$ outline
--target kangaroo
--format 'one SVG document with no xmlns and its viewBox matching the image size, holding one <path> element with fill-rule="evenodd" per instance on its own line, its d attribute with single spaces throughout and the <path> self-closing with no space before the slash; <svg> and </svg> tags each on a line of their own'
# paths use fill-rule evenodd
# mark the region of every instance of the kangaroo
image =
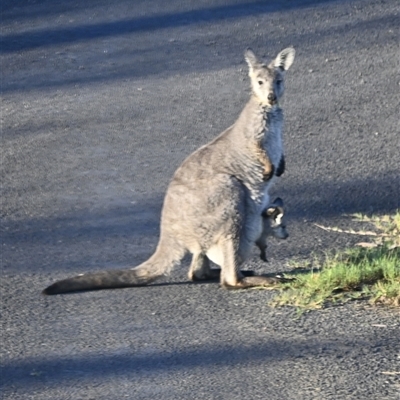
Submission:
<svg viewBox="0 0 400 400">
<path fill-rule="evenodd" d="M 260 257 L 263 261 L 268 262 L 266 255 L 267 241 L 266 242 L 267 237 L 271 236 L 280 239 L 287 239 L 289 235 L 286 229 L 286 225 L 284 219 L 284 215 L 283 202 L 281 198 L 276 198 L 273 203 L 268 206 L 262 213 L 263 228 L 261 236 L 256 240 L 256 244 L 260 251 Z"/>
<path fill-rule="evenodd" d="M 252 92 L 250 98 L 235 123 L 209 143 L 201 147 L 185 159 L 173 176 L 166 193 L 161 214 L 160 237 L 155 253 L 145 262 L 130 269 L 105 271 L 85 274 L 56 282 L 45 289 L 43 293 L 49 295 L 78 291 L 141 286 L 146 285 L 167 274 L 188 252 L 193 254 L 188 277 L 193 280 L 215 278 L 210 271 L 208 259 L 220 266 L 220 286 L 227 288 L 244 288 L 258 286 L 267 286 L 279 282 L 282 278 L 263 276 L 246 276 L 240 271 L 240 267 L 250 254 L 252 247 L 262 232 L 262 212 L 270 202 L 268 191 L 278 175 L 283 174 L 284 164 L 282 132 L 283 126 L 283 112 L 279 104 L 284 92 L 284 76 L 294 61 L 295 49 L 286 48 L 278 54 L 272 62 L 267 65 L 260 62 L 250 48 L 245 53 L 245 59 L 248 65 Z"/>
<path fill-rule="evenodd" d="M 262 231 L 260 236 L 255 243 L 260 250 L 260 257 L 263 261 L 268 262 L 266 255 L 267 241 L 267 237 L 274 237 L 280 239 L 286 239 L 289 235 L 286 229 L 286 225 L 284 219 L 284 212 L 282 199 L 278 197 L 262 212 Z M 193 280 L 212 279 L 212 278 L 216 279 L 220 278 L 221 269 L 216 268 L 210 269 L 209 265 L 203 265 L 203 271 L 207 271 L 207 276 L 199 277 L 195 276 L 191 270 L 189 270 L 189 279 Z M 254 271 L 245 270 L 240 272 L 246 276 L 254 276 Z M 205 256 L 204 263 L 209 263 L 209 259 Z"/>
</svg>

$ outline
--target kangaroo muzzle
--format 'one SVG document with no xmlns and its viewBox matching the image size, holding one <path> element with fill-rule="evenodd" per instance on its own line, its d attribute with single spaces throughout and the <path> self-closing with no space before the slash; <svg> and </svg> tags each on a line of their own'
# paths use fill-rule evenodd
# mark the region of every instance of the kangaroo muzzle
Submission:
<svg viewBox="0 0 400 400">
<path fill-rule="evenodd" d="M 269 93 L 267 99 L 268 97 L 268 100 L 272 105 L 276 103 L 277 98 L 275 94 L 273 93 Z"/>
</svg>

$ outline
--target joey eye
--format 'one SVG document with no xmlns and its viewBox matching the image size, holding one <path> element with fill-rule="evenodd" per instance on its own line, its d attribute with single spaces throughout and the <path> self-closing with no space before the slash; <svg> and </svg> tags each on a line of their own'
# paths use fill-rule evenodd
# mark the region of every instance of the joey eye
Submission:
<svg viewBox="0 0 400 400">
<path fill-rule="evenodd" d="M 263 81 L 262 80 L 258 80 L 258 83 L 260 86 L 263 85 Z"/>
</svg>

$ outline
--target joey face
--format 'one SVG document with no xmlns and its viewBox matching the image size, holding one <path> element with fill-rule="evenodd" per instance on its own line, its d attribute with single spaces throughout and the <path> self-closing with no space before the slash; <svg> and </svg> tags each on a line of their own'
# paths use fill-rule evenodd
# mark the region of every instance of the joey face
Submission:
<svg viewBox="0 0 400 400">
<path fill-rule="evenodd" d="M 286 229 L 286 225 L 284 221 L 284 217 L 283 210 L 278 210 L 278 207 L 275 211 L 274 215 L 270 217 L 270 221 L 271 235 L 276 238 L 281 239 L 287 239 L 289 235 Z"/>
<path fill-rule="evenodd" d="M 285 73 L 290 67 L 294 59 L 294 55 L 295 53 L 293 48 L 288 48 L 279 53 L 278 55 L 268 66 L 258 61 L 254 53 L 249 48 L 245 54 L 245 59 L 249 67 L 249 76 L 251 80 L 251 85 L 253 93 L 264 107 L 272 108 L 274 105 L 279 105 L 279 101 L 282 97 L 284 92 L 284 77 Z"/>
<path fill-rule="evenodd" d="M 268 231 L 268 235 L 272 236 L 279 239 L 286 239 L 289 235 L 286 229 L 286 225 L 284 217 L 283 201 L 279 197 L 263 212 L 264 230 Z"/>
</svg>

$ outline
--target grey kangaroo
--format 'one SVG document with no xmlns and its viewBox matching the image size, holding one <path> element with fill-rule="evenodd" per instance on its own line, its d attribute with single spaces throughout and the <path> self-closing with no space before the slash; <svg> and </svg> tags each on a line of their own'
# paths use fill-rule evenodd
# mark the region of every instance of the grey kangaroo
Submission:
<svg viewBox="0 0 400 400">
<path fill-rule="evenodd" d="M 260 257 L 263 261 L 267 262 L 266 252 L 267 244 L 267 237 L 274 237 L 278 239 L 287 239 L 289 235 L 286 229 L 286 226 L 284 218 L 284 213 L 283 202 L 281 198 L 276 198 L 273 203 L 268 206 L 262 213 L 263 228 L 260 237 L 256 240 L 256 244 L 260 251 Z"/>
<path fill-rule="evenodd" d="M 159 242 L 154 254 L 146 261 L 132 269 L 114 270 L 84 274 L 56 282 L 42 292 L 49 295 L 77 291 L 129 287 L 146 285 L 167 274 L 188 252 L 193 255 L 189 271 L 189 279 L 194 280 L 216 278 L 210 267 L 209 260 L 220 266 L 220 285 L 226 288 L 244 288 L 256 286 L 268 286 L 282 280 L 277 276 L 246 276 L 240 271 L 240 267 L 250 254 L 252 248 L 262 233 L 262 212 L 270 202 L 268 191 L 276 179 L 284 170 L 284 159 L 282 133 L 283 123 L 283 112 L 279 104 L 284 92 L 284 76 L 294 61 L 295 53 L 294 48 L 285 48 L 268 66 L 259 61 L 249 48 L 245 53 L 245 59 L 248 65 L 252 92 L 251 97 L 234 124 L 209 143 L 201 147 L 187 158 L 176 171 L 166 192 L 161 217 Z"/>
</svg>

